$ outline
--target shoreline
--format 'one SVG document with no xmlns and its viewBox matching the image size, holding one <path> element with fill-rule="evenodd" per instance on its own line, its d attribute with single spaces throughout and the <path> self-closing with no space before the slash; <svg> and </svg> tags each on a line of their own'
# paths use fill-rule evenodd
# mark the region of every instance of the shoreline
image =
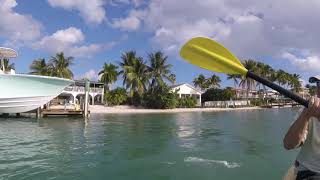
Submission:
<svg viewBox="0 0 320 180">
<path fill-rule="evenodd" d="M 149 109 L 137 108 L 129 106 L 119 106 L 109 107 L 101 105 L 99 105 L 89 106 L 90 114 L 135 114 L 156 113 L 169 113 L 190 112 L 211 112 L 232 111 L 238 111 L 249 110 L 266 109 L 270 109 L 257 106 L 252 107 L 234 108 L 185 108 L 165 109 Z"/>
</svg>

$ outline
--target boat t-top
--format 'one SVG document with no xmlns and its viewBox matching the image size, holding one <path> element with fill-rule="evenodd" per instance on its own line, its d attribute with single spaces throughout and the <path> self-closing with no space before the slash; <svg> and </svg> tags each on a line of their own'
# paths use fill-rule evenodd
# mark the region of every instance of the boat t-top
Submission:
<svg viewBox="0 0 320 180">
<path fill-rule="evenodd" d="M 8 48 L 0 47 L 0 58 L 1 62 L 0 77 L 0 113 L 18 113 L 27 112 L 36 109 L 41 106 L 47 103 L 61 93 L 63 89 L 73 83 L 74 81 L 66 79 L 53 77 L 41 76 L 37 75 L 21 74 L 16 74 L 15 70 L 9 69 L 5 69 L 4 59 L 16 58 L 18 54 L 15 50 Z"/>
</svg>

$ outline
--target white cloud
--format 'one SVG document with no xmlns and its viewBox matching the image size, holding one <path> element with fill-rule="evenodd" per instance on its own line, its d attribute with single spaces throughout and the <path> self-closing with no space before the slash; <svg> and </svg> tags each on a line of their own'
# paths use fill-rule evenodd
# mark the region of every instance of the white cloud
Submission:
<svg viewBox="0 0 320 180">
<path fill-rule="evenodd" d="M 47 38 L 51 38 L 56 40 L 59 41 L 67 43 L 71 43 L 71 44 L 80 42 L 84 40 L 84 36 L 81 30 L 73 27 L 70 27 L 70 28 L 63 30 L 59 30 L 52 35 L 51 37 L 47 37 Z"/>
<path fill-rule="evenodd" d="M 118 28 L 122 30 L 131 31 L 138 30 L 140 26 L 141 20 L 143 17 L 144 16 L 143 11 L 138 11 L 132 10 L 134 11 L 131 11 L 128 17 L 124 18 L 114 19 L 112 25 L 114 28 Z"/>
<path fill-rule="evenodd" d="M 90 70 L 81 75 L 76 78 L 77 79 L 85 79 L 83 78 L 88 79 L 93 81 L 97 81 L 98 79 L 98 71 L 97 73 L 94 69 L 90 69 Z"/>
<path fill-rule="evenodd" d="M 280 1 L 274 0 L 259 1 L 249 0 L 244 0 L 240 1 L 234 0 L 203 0 L 199 1 L 189 0 L 177 0 L 173 1 L 163 0 L 150 0 L 149 4 L 133 11 L 140 12 L 144 16 L 136 17 L 130 13 L 125 17 L 114 22 L 124 22 L 119 23 L 118 28 L 132 31 L 142 29 L 150 32 L 154 34 L 152 41 L 155 46 L 159 46 L 163 49 L 172 49 L 168 47 L 180 47 L 188 39 L 195 36 L 206 36 L 217 40 L 233 51 L 237 55 L 243 58 L 259 56 L 272 56 L 278 54 L 284 49 L 290 48 L 305 49 L 309 49 L 315 52 L 320 52 L 320 47 L 318 43 L 320 39 L 318 32 L 320 28 L 318 17 L 320 17 L 320 11 L 313 11 L 320 8 L 320 4 L 318 0 L 311 0 L 306 3 L 300 0 L 284 0 Z"/>
<path fill-rule="evenodd" d="M 20 43 L 24 43 L 32 41 L 40 37 L 41 33 L 41 29 L 42 27 L 40 23 L 32 18 L 32 16 L 28 15 L 23 15 L 18 13 L 13 10 L 17 5 L 17 4 L 16 0 L 0 0 L 0 12 L 1 16 L 0 25 L 0 37 L 2 37 L 11 42 L 7 42 L 7 44 Z"/>
<path fill-rule="evenodd" d="M 105 4 L 103 0 L 48 0 L 49 4 L 53 7 L 59 7 L 63 8 L 67 10 L 74 10 L 78 11 L 80 15 L 87 23 L 92 24 L 99 24 L 103 22 L 106 18 L 106 12 L 103 6 Z"/>
<path fill-rule="evenodd" d="M 112 26 L 116 28 L 119 28 L 123 30 L 129 30 L 127 31 L 133 30 L 137 30 L 139 28 L 140 24 L 140 20 L 138 18 L 130 16 L 131 17 L 128 17 L 124 19 L 115 20 Z"/>
<path fill-rule="evenodd" d="M 255 23 L 259 21 L 260 21 L 262 20 L 258 17 L 254 15 L 250 15 L 250 14 L 248 15 L 237 15 L 233 17 L 236 23 L 240 24 L 251 23 Z"/>
<path fill-rule="evenodd" d="M 308 55 L 305 53 L 300 53 L 304 56 L 300 57 L 298 57 L 298 56 L 291 52 L 285 52 L 282 54 L 282 58 L 283 58 L 290 61 L 290 63 L 296 67 L 297 69 L 308 72 L 308 71 L 319 72 L 320 66 L 320 57 L 316 55 L 308 54 Z M 305 56 L 306 55 L 308 56 Z"/>
<path fill-rule="evenodd" d="M 81 30 L 74 27 L 69 27 L 71 28 L 56 31 L 56 32 L 51 35 L 43 37 L 40 41 L 33 43 L 33 48 L 38 49 L 43 49 L 51 53 L 64 52 L 68 55 L 76 57 L 87 57 L 106 48 L 105 45 L 98 44 L 82 45 L 77 45 L 84 41 L 85 37 Z"/>
<path fill-rule="evenodd" d="M 146 3 L 148 1 L 144 0 L 110 0 L 110 4 L 115 6 L 123 4 L 128 5 L 128 4 L 132 4 L 136 7 L 140 6 Z"/>
<path fill-rule="evenodd" d="M 142 4 L 146 3 L 146 0 L 132 0 L 132 2 L 136 7 L 139 6 L 144 5 Z"/>
</svg>

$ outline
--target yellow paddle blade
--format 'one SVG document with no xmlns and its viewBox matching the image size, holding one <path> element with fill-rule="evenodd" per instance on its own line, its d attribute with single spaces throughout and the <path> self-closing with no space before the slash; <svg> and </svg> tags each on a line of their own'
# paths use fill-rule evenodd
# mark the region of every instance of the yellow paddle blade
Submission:
<svg viewBox="0 0 320 180">
<path fill-rule="evenodd" d="M 248 71 L 234 55 L 227 49 L 220 44 L 210 39 L 202 37 L 198 37 L 190 40 L 181 48 L 180 52 L 180 56 L 184 59 L 190 63 L 198 66 L 205 69 L 217 72 L 229 74 L 236 74 L 245 75 Z"/>
</svg>

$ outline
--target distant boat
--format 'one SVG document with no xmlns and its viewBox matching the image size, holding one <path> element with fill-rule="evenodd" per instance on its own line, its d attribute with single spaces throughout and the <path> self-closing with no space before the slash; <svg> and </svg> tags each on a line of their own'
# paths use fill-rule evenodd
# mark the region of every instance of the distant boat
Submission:
<svg viewBox="0 0 320 180">
<path fill-rule="evenodd" d="M 43 76 L 22 74 L 17 74 L 12 70 L 7 73 L 4 66 L 3 62 L 0 70 L 0 113 L 16 113 L 27 112 L 36 109 L 41 106 L 47 103 L 54 98 L 60 94 L 64 89 L 66 87 L 75 82 L 67 79 L 60 78 Z M 0 58 L 2 62 L 4 58 L 13 58 L 17 57 L 16 51 L 12 49 L 0 47 Z"/>
</svg>

